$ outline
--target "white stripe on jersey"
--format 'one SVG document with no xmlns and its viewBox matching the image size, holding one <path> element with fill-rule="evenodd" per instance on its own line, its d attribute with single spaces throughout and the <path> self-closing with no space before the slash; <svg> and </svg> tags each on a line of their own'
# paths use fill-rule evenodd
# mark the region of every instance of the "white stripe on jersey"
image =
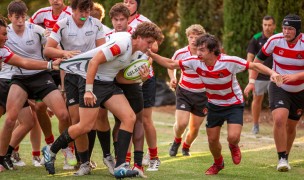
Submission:
<svg viewBox="0 0 304 180">
<path fill-rule="evenodd" d="M 191 92 L 205 92 L 204 84 L 198 75 L 194 70 L 190 69 L 186 69 L 184 70 L 180 70 L 182 71 L 179 83 L 179 86 Z M 188 46 L 185 47 L 180 49 L 175 52 L 172 58 L 174 60 L 183 60 L 187 59 L 196 58 L 197 60 L 197 56 L 192 56 L 191 52 L 190 51 L 190 47 Z"/>
<path fill-rule="evenodd" d="M 245 70 L 249 68 L 249 63 L 245 60 L 238 57 L 225 55 L 226 54 L 221 54 L 215 64 L 212 70 L 207 67 L 203 62 L 196 60 L 183 60 L 179 62 L 181 69 L 191 69 L 197 72 L 201 78 L 205 86 L 206 90 L 206 94 L 210 103 L 220 106 L 228 106 L 236 104 L 241 104 L 244 100 L 242 92 L 237 80 L 236 74 Z"/>
<path fill-rule="evenodd" d="M 44 29 L 41 27 L 37 25 L 27 22 L 25 22 L 25 28 L 24 33 L 20 36 L 16 34 L 12 27 L 12 24 L 9 25 L 7 29 L 7 33 L 8 39 L 6 42 L 6 46 L 12 51 L 16 54 L 22 57 L 35 59 L 38 60 L 43 60 L 43 54 L 42 52 L 43 46 L 46 42 L 46 39 L 44 35 Z M 29 70 L 17 67 L 13 69 L 15 69 L 15 74 L 18 75 L 30 75 L 35 74 L 42 71 L 43 70 Z"/>
<path fill-rule="evenodd" d="M 295 74 L 301 72 L 303 72 L 304 68 L 304 37 L 302 33 L 297 43 L 292 45 L 287 43 L 287 42 L 284 38 L 283 33 L 279 33 L 270 37 L 267 42 L 266 42 L 262 48 L 262 52 L 266 55 L 268 55 L 272 54 L 273 56 L 274 61 L 273 66 L 273 70 L 280 74 L 284 75 L 285 74 Z M 285 90 L 289 92 L 299 92 L 303 90 L 304 90 L 304 80 L 300 80 L 295 82 L 284 84 L 281 87 Z"/>
<path fill-rule="evenodd" d="M 32 23 L 37 24 L 43 24 L 46 29 L 51 30 L 56 23 L 56 22 L 69 16 L 71 16 L 72 12 L 72 9 L 68 6 L 62 10 L 62 11 L 59 16 L 55 17 L 53 16 L 52 11 L 52 7 L 50 6 L 51 7 L 47 7 L 39 9 L 30 19 L 29 21 Z"/>
</svg>

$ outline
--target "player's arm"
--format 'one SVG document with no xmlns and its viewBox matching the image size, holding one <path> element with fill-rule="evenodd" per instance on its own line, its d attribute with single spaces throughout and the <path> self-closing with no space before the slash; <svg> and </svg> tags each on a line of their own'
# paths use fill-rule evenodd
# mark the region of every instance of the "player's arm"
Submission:
<svg viewBox="0 0 304 180">
<path fill-rule="evenodd" d="M 179 62 L 179 60 L 172 61 L 171 59 L 164 57 L 154 53 L 150 50 L 148 50 L 147 53 L 152 59 L 162 66 L 172 70 L 175 69 L 180 69 Z"/>
<path fill-rule="evenodd" d="M 251 72 L 255 72 L 257 76 L 257 74 L 258 72 L 263 74 L 271 76 L 270 77 L 271 81 L 275 82 L 278 86 L 281 86 L 282 82 L 283 84 L 282 76 L 278 74 L 274 71 L 261 63 L 255 62 L 256 60 L 255 58 L 255 61 L 251 63 L 249 63 L 249 69 L 253 70 L 255 70 Z"/>
<path fill-rule="evenodd" d="M 249 82 L 247 86 L 245 87 L 244 92 L 245 96 L 247 96 L 248 98 L 249 93 L 254 90 L 255 87 L 254 86 L 255 79 L 250 78 L 252 72 L 253 71 L 249 69 Z M 255 57 L 253 56 L 255 55 L 249 52 L 247 54 L 247 61 L 249 62 L 253 62 Z"/>
<path fill-rule="evenodd" d="M 301 73 L 292 74 L 288 74 L 282 75 L 283 81 L 283 83 L 287 83 L 294 82 L 300 80 L 304 80 L 304 72 L 299 72 Z"/>
<path fill-rule="evenodd" d="M 174 89 L 176 88 L 177 81 L 176 74 L 177 70 L 176 69 L 172 70 L 171 69 L 167 69 L 168 75 L 170 79 L 170 87 Z M 174 61 L 173 59 L 172 61 Z"/>
<path fill-rule="evenodd" d="M 50 36 L 47 40 L 47 42 L 44 49 L 44 55 L 49 58 L 70 58 L 80 53 L 80 51 L 78 50 L 69 51 L 63 50 L 57 47 L 59 43 L 52 38 Z"/>
<path fill-rule="evenodd" d="M 15 66 L 20 67 L 22 67 L 20 68 L 35 70 L 54 69 L 58 70 L 60 68 L 58 67 L 60 62 L 59 61 L 55 63 L 54 61 L 54 64 L 51 60 L 50 62 L 37 60 L 28 58 L 23 58 L 15 54 L 5 63 Z"/>
</svg>

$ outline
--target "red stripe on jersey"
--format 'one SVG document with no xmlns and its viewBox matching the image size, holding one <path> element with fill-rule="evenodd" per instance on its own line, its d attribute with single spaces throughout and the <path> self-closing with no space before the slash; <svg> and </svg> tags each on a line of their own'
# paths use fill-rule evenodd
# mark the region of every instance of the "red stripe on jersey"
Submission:
<svg viewBox="0 0 304 180">
<path fill-rule="evenodd" d="M 44 26 L 47 28 L 53 28 L 57 21 L 47 20 L 49 19 L 44 19 Z"/>
<path fill-rule="evenodd" d="M 175 58 L 181 54 L 188 52 L 188 50 L 184 50 L 186 51 L 182 51 L 175 55 L 177 56 L 173 57 L 173 60 L 178 60 Z"/>
<path fill-rule="evenodd" d="M 10 51 L 10 49 L 5 46 L 4 45 L 5 50 L 6 48 L 8 52 L 10 52 L 10 55 L 6 57 L 4 61 L 3 62 L 7 63 L 11 58 L 14 54 L 12 51 Z"/>
<path fill-rule="evenodd" d="M 220 61 L 223 62 L 229 62 L 236 63 L 241 65 L 248 66 L 248 61 L 246 61 L 246 64 L 245 64 L 241 62 L 237 61 L 230 59 L 232 60 L 226 59 Z M 248 70 L 248 67 L 247 68 Z"/>
<path fill-rule="evenodd" d="M 203 83 L 199 84 L 193 84 L 193 83 L 182 80 L 181 83 L 181 84 L 186 86 L 187 87 L 195 89 L 201 89 L 205 87 Z"/>
<path fill-rule="evenodd" d="M 49 10 L 42 10 L 36 13 L 36 15 L 30 19 L 30 20 L 32 23 L 37 16 L 39 14 L 47 12 L 52 11 L 51 9 Z"/>
<path fill-rule="evenodd" d="M 296 85 L 294 86 L 298 85 L 302 85 L 304 82 L 304 80 L 299 80 L 297 81 L 286 83 L 283 84 L 290 85 Z"/>
<path fill-rule="evenodd" d="M 190 74 L 183 71 L 182 70 L 182 75 L 185 75 L 183 76 L 193 78 L 197 78 L 200 76 L 197 74 Z"/>
<path fill-rule="evenodd" d="M 232 92 L 225 95 L 213 94 L 209 94 L 211 93 L 206 92 L 206 94 L 209 99 L 224 100 L 228 100 L 236 96 L 235 95 L 233 92 Z"/>
<path fill-rule="evenodd" d="M 273 40 L 282 39 L 284 38 L 284 36 L 280 36 L 280 37 L 273 38 L 266 42 L 266 45 L 263 46 L 262 50 L 265 49 L 267 49 L 270 44 Z M 269 56 L 268 53 L 267 53 L 263 51 L 265 54 L 265 55 Z M 265 47 L 265 48 L 264 49 L 264 47 Z"/>
<path fill-rule="evenodd" d="M 263 46 L 262 48 L 262 53 L 263 51 L 264 55 L 269 56 L 272 54 L 268 54 L 264 48 Z"/>
<path fill-rule="evenodd" d="M 182 60 L 179 60 L 178 62 L 181 69 L 182 70 L 184 71 L 185 69 L 182 63 Z"/>
<path fill-rule="evenodd" d="M 276 55 L 283 56 L 285 58 L 287 58 L 302 60 L 304 59 L 304 54 L 303 50 L 299 51 L 295 50 L 286 49 L 276 46 L 274 49 L 273 53 L 278 54 Z"/>
<path fill-rule="evenodd" d="M 69 15 L 71 15 L 71 13 L 67 11 L 68 6 L 67 6 L 62 10 Z"/>
<path fill-rule="evenodd" d="M 52 31 L 56 33 L 57 33 L 60 28 L 61 27 L 57 24 L 56 23 L 53 27 Z"/>
<path fill-rule="evenodd" d="M 287 70 L 304 70 L 304 66 L 289 65 L 287 65 L 279 63 L 275 60 L 274 59 L 274 63 L 282 69 Z"/>
<path fill-rule="evenodd" d="M 121 52 L 120 47 L 116 44 L 114 45 L 110 48 L 110 50 L 113 56 L 116 56 L 120 54 Z"/>
<path fill-rule="evenodd" d="M 215 90 L 222 90 L 230 88 L 231 90 L 232 85 L 232 81 L 230 81 L 224 84 L 208 84 L 204 83 L 204 84 L 206 88 L 206 89 Z"/>
<path fill-rule="evenodd" d="M 221 70 L 212 72 L 206 71 L 204 73 L 206 77 L 214 78 L 218 79 L 219 78 L 223 78 L 231 75 L 231 73 L 226 69 Z"/>
</svg>

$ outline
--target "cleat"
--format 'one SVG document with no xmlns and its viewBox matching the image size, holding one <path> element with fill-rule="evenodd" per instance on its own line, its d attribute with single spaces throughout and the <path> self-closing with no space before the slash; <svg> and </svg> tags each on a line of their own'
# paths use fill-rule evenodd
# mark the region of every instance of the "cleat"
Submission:
<svg viewBox="0 0 304 180">
<path fill-rule="evenodd" d="M 229 145 L 229 148 L 231 152 L 231 156 L 234 164 L 238 165 L 241 161 L 241 152 L 239 146 L 231 147 Z"/>
<path fill-rule="evenodd" d="M 205 173 L 205 175 L 214 175 L 218 174 L 219 171 L 223 169 L 224 169 L 224 163 L 223 161 L 222 165 L 218 166 L 219 165 L 213 164 Z"/>
<path fill-rule="evenodd" d="M 147 178 L 146 174 L 145 176 L 144 174 L 144 170 L 143 166 L 139 166 L 135 163 L 133 168 L 132 169 L 133 171 L 137 171 L 139 176 L 143 178 Z"/>
<path fill-rule="evenodd" d="M 158 171 L 158 169 L 161 163 L 159 159 L 158 158 L 156 159 L 150 160 L 149 165 L 146 171 Z"/>
<path fill-rule="evenodd" d="M 148 153 L 143 157 L 142 164 L 144 166 L 148 166 L 150 161 L 150 154 Z"/>
<path fill-rule="evenodd" d="M 2 165 L 5 169 L 10 170 L 15 170 L 16 169 L 13 164 L 13 162 L 12 162 L 10 157 L 12 156 L 10 154 L 6 154 L 8 155 L 4 156 L 3 163 Z"/>
<path fill-rule="evenodd" d="M 90 161 L 90 165 L 91 169 L 96 169 L 97 167 L 97 163 L 91 160 Z M 115 165 L 114 164 L 114 166 L 115 166 Z"/>
<path fill-rule="evenodd" d="M 259 132 L 259 124 L 254 124 L 253 128 L 252 129 L 252 134 L 258 134 Z"/>
<path fill-rule="evenodd" d="M 278 163 L 277 168 L 278 171 L 281 172 L 286 172 L 290 170 L 291 168 L 288 162 L 285 158 L 281 158 Z"/>
<path fill-rule="evenodd" d="M 107 166 L 109 171 L 111 175 L 114 175 L 114 170 L 116 162 L 115 161 L 114 157 L 111 155 L 106 156 L 108 157 L 103 158 L 103 161 L 106 166 Z"/>
<path fill-rule="evenodd" d="M 40 157 L 38 156 L 33 156 L 32 161 L 33 166 L 37 167 L 41 167 L 42 166 Z"/>
<path fill-rule="evenodd" d="M 190 151 L 189 153 L 190 149 L 189 148 L 185 149 L 187 148 L 182 148 L 182 155 L 185 156 L 191 156 Z"/>
<path fill-rule="evenodd" d="M 77 160 L 70 147 L 68 147 L 66 148 L 61 150 L 63 154 L 68 165 L 73 166 L 75 166 L 77 164 Z"/>
<path fill-rule="evenodd" d="M 169 150 L 169 154 L 172 158 L 172 156 L 176 156 L 176 155 L 178 151 L 178 149 L 181 144 L 182 143 L 176 143 L 174 140 Z"/>
<path fill-rule="evenodd" d="M 90 163 L 88 160 L 86 163 L 82 163 L 80 166 L 79 170 L 73 174 L 75 175 L 73 176 L 82 176 L 91 174 L 91 168 Z"/>
<path fill-rule="evenodd" d="M 54 164 L 56 157 L 55 159 L 55 154 L 53 157 L 50 150 L 50 146 L 46 145 L 48 146 L 44 146 L 41 151 L 42 151 L 42 154 L 44 158 L 44 165 L 49 174 L 55 174 L 55 169 Z"/>
<path fill-rule="evenodd" d="M 119 166 L 115 168 L 114 169 L 114 175 L 116 179 L 119 179 L 129 177 L 134 177 L 138 176 L 138 171 L 126 169 L 129 167 L 126 167 L 126 163 L 124 163 Z"/>
<path fill-rule="evenodd" d="M 18 152 L 14 151 L 13 152 L 10 158 L 13 164 L 13 165 L 17 166 L 22 167 L 26 165 L 24 162 L 25 161 L 22 161 Z"/>
</svg>

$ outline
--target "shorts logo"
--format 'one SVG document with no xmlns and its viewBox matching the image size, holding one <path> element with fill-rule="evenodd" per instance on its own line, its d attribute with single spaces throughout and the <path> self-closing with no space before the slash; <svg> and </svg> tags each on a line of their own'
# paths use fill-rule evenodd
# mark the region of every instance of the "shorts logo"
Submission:
<svg viewBox="0 0 304 180">
<path fill-rule="evenodd" d="M 73 98 L 69 100 L 70 105 L 71 104 L 75 102 L 74 98 Z"/>
<path fill-rule="evenodd" d="M 110 48 L 110 50 L 113 56 L 116 56 L 120 54 L 121 52 L 120 47 L 116 44 L 114 45 Z"/>
<path fill-rule="evenodd" d="M 60 28 L 61 27 L 57 24 L 55 24 L 53 28 L 53 32 L 57 33 Z"/>
<path fill-rule="evenodd" d="M 208 109 L 206 108 L 203 109 L 203 114 L 206 115 L 207 115 L 208 111 Z"/>
<path fill-rule="evenodd" d="M 278 104 L 283 105 L 284 105 L 284 103 L 281 99 L 279 102 L 278 100 Z"/>
<path fill-rule="evenodd" d="M 296 112 L 298 116 L 301 116 L 303 112 L 303 110 L 302 109 L 298 109 Z"/>
<path fill-rule="evenodd" d="M 179 106 L 181 107 L 179 108 L 185 109 L 185 107 L 186 109 L 185 104 L 183 104 Z"/>
<path fill-rule="evenodd" d="M 54 83 L 50 80 L 47 80 L 46 82 L 47 86 L 48 84 L 52 84 Z"/>
</svg>

